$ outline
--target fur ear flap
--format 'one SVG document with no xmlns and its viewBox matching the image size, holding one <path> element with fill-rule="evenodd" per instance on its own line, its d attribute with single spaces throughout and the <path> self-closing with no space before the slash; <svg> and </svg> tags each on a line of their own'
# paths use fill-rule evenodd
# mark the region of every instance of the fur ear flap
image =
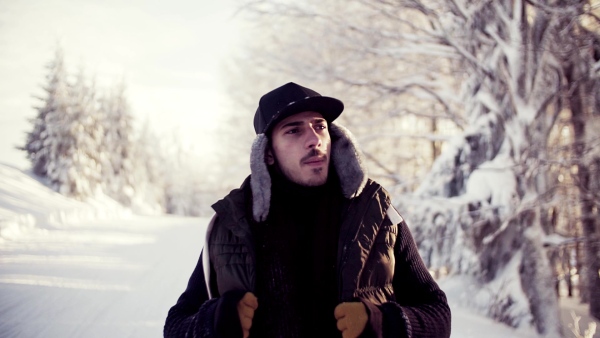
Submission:
<svg viewBox="0 0 600 338">
<path fill-rule="evenodd" d="M 268 139 L 265 134 L 258 134 L 252 145 L 250 161 L 251 173 L 251 186 L 253 202 L 253 217 L 256 222 L 261 222 L 266 220 L 269 211 L 271 195 L 271 178 L 265 160 L 265 155 L 268 143 Z"/>
<path fill-rule="evenodd" d="M 368 180 L 367 169 L 356 141 L 351 133 L 345 127 L 331 122 L 330 129 L 330 135 L 332 139 L 332 152 L 331 150 L 333 164 L 340 180 L 343 195 L 347 198 L 352 198 L 358 196 L 364 188 Z"/>
<path fill-rule="evenodd" d="M 368 179 L 366 167 L 353 135 L 345 128 L 332 122 L 329 128 L 332 141 L 331 160 L 338 176 L 344 197 L 351 198 L 358 196 L 364 188 Z M 268 144 L 268 139 L 265 134 L 258 134 L 253 143 L 251 151 L 250 163 L 251 171 L 251 186 L 253 202 L 253 217 L 256 222 L 262 222 L 266 220 L 269 212 L 271 197 L 271 177 L 265 159 L 266 152 Z"/>
</svg>

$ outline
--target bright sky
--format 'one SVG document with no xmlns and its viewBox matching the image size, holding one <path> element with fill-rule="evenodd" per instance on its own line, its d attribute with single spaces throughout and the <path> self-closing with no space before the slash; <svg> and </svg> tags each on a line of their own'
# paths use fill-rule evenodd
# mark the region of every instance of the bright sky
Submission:
<svg viewBox="0 0 600 338">
<path fill-rule="evenodd" d="M 186 145 L 194 144 L 199 153 L 216 115 L 223 114 L 224 104 L 228 97 L 224 92 L 225 84 L 220 71 L 238 42 L 238 22 L 233 16 L 236 8 L 232 0 L 209 1 L 205 0 L 133 1 L 101 0 L 22 0 L 18 1 L 0 0 L 0 161 L 22 168 L 30 167 L 23 152 L 13 149 L 17 145 L 23 145 L 26 132 L 31 129 L 28 119 L 33 118 L 37 112 L 32 108 L 40 103 L 33 95 L 44 95 L 40 86 L 45 83 L 46 65 L 53 57 L 57 42 L 63 47 L 67 69 L 73 73 L 83 66 L 90 77 L 96 76 L 99 88 L 106 88 L 124 78 L 127 85 L 127 95 L 137 121 L 141 123 L 147 116 L 151 124 L 159 133 L 180 135 Z"/>
</svg>

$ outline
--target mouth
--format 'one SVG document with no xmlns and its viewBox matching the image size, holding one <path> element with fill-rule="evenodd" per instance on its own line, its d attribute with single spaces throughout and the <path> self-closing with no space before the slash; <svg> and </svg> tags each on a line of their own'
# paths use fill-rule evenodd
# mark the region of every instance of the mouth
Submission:
<svg viewBox="0 0 600 338">
<path fill-rule="evenodd" d="M 313 166 L 319 166 L 323 165 L 326 161 L 326 156 L 315 156 L 307 159 L 302 162 L 304 165 Z"/>
</svg>

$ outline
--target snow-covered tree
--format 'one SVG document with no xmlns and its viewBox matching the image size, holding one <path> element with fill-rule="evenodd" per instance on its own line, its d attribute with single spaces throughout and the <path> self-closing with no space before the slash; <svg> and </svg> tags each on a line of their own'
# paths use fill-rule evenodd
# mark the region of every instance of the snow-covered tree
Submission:
<svg viewBox="0 0 600 338">
<path fill-rule="evenodd" d="M 573 109 L 563 99 L 573 100 L 572 87 L 578 80 L 569 79 L 568 63 L 581 60 L 572 51 L 564 61 L 562 48 L 582 39 L 571 30 L 585 12 L 585 4 L 579 1 L 551 2 L 525 2 L 512 1 L 483 4 L 453 2 L 448 9 L 453 18 L 451 27 L 475 27 L 464 31 L 469 38 L 457 41 L 450 36 L 444 38 L 456 47 L 470 73 L 463 90 L 470 127 L 450 145 L 437 162 L 416 194 L 421 198 L 418 203 L 428 205 L 416 216 L 420 226 L 417 238 L 431 265 L 450 267 L 454 272 L 476 274 L 486 291 L 496 296 L 489 311 L 492 316 L 516 326 L 532 321 L 540 333 L 550 336 L 560 336 L 553 277 L 542 245 L 546 234 L 543 226 L 546 197 L 549 193 L 547 140 L 553 125 L 562 109 Z M 589 58 L 583 63 L 588 72 L 595 61 Z M 521 293 L 526 297 L 526 302 L 519 304 Z M 517 288 L 505 288 L 514 284 Z"/>
<path fill-rule="evenodd" d="M 135 138 L 135 144 L 131 158 L 133 171 L 130 174 L 135 178 L 135 190 L 131 204 L 132 209 L 137 212 L 144 214 L 148 214 L 161 213 L 166 211 L 165 204 L 165 179 L 167 158 L 159 137 L 150 129 L 149 121 L 145 121 L 141 129 L 137 134 Z"/>
<path fill-rule="evenodd" d="M 600 215 L 598 211 L 600 196 L 597 192 L 598 172 L 600 161 L 600 153 L 596 150 L 600 139 L 597 132 L 600 121 L 600 20 L 597 8 L 600 3 L 596 1 L 584 7 L 573 6 L 569 9 L 576 15 L 585 19 L 575 23 L 566 16 L 562 17 L 560 34 L 563 42 L 560 46 L 556 46 L 556 54 L 561 62 L 563 73 L 564 93 L 563 98 L 565 107 L 570 111 L 573 136 L 570 162 L 576 169 L 574 175 L 579 194 L 580 223 L 585 243 L 585 267 L 582 280 L 582 299 L 590 304 L 590 314 L 600 320 Z"/>
<path fill-rule="evenodd" d="M 169 137 L 163 137 L 163 144 L 166 161 L 164 165 L 165 172 L 164 179 L 165 208 L 167 213 L 181 215 L 198 216 L 207 214 L 213 211 L 210 206 L 215 200 L 207 197 L 211 195 L 210 189 L 205 183 L 207 180 L 207 168 L 211 167 L 194 153 L 193 148 L 183 146 L 175 132 Z"/>
<path fill-rule="evenodd" d="M 39 99 L 43 101 L 42 106 L 36 108 L 37 114 L 35 118 L 31 121 L 33 125 L 33 130 L 28 133 L 25 145 L 22 149 L 26 151 L 28 159 L 31 161 L 34 174 L 41 176 L 46 176 L 50 159 L 50 145 L 53 141 L 55 127 L 48 128 L 48 123 L 57 119 L 53 115 L 57 115 L 65 114 L 69 106 L 70 102 L 68 90 L 67 75 L 64 65 L 64 55 L 62 49 L 57 48 L 54 58 L 46 67 L 48 70 L 46 77 L 47 84 L 42 88 L 46 93 L 45 97 Z"/>
<path fill-rule="evenodd" d="M 181 141 L 176 135 L 168 142 L 151 131 L 147 120 L 139 132 L 135 130 L 133 116 L 126 96 L 124 83 L 109 89 L 103 97 L 97 97 L 95 81 L 88 81 L 82 70 L 71 82 L 65 69 L 62 51 L 58 49 L 55 58 L 48 66 L 47 84 L 44 88 L 46 95 L 36 117 L 32 121 L 33 129 L 27 136 L 26 144 L 21 149 L 26 151 L 37 175 L 44 177 L 53 188 L 63 194 L 82 199 L 102 191 L 119 202 L 139 213 L 148 214 L 165 212 L 196 216 L 205 213 L 208 208 L 207 196 L 212 194 L 203 183 L 207 180 L 205 167 L 191 152 L 182 150 Z"/>
<path fill-rule="evenodd" d="M 134 161 L 133 157 L 135 144 L 133 125 L 133 118 L 130 107 L 125 94 L 125 85 L 122 81 L 120 84 L 110 90 L 108 95 L 104 97 L 100 101 L 100 121 L 104 131 L 102 141 L 100 145 L 102 157 L 102 174 L 104 189 L 107 194 L 127 206 L 130 206 L 138 184 L 135 174 Z"/>
<path fill-rule="evenodd" d="M 61 193 L 79 198 L 90 196 L 96 192 L 100 179 L 98 157 L 96 151 L 100 136 L 98 132 L 95 117 L 95 87 L 86 81 L 82 70 L 74 83 L 70 83 L 65 69 L 62 49 L 57 49 L 54 60 L 48 66 L 47 84 L 44 88 L 46 95 L 43 106 L 37 108 L 38 114 L 33 121 L 33 130 L 29 133 L 24 147 L 32 164 L 34 173 L 46 178 L 51 186 Z"/>
<path fill-rule="evenodd" d="M 61 133 L 59 142 L 62 148 L 52 160 L 56 163 L 55 170 L 49 170 L 47 176 L 58 191 L 66 195 L 82 198 L 94 195 L 100 187 L 101 180 L 100 169 L 99 147 L 102 137 L 102 127 L 98 124 L 94 81 L 88 82 L 82 68 L 78 74 L 75 82 L 70 88 L 70 106 L 62 117 L 60 127 Z"/>
</svg>

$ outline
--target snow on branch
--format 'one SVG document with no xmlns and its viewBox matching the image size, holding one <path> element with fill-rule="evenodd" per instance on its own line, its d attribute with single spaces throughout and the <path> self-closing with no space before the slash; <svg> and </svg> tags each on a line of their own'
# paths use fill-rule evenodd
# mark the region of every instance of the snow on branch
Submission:
<svg viewBox="0 0 600 338">
<path fill-rule="evenodd" d="M 536 0 L 525 0 L 525 2 L 549 14 L 560 15 L 576 15 L 577 11 L 578 4 L 574 5 L 567 5 L 566 7 L 564 3 L 560 5 L 553 6 L 542 3 Z"/>
<path fill-rule="evenodd" d="M 495 76 L 492 70 L 488 67 L 480 62 L 473 54 L 469 52 L 463 47 L 448 36 L 444 35 L 445 36 L 439 36 L 442 41 L 455 49 L 457 52 L 459 54 L 475 67 L 475 70 L 480 71 L 488 77 L 493 79 Z"/>
<path fill-rule="evenodd" d="M 418 133 L 420 134 L 408 133 L 380 133 L 369 135 L 359 138 L 359 143 L 365 145 L 369 143 L 382 138 L 395 139 L 418 139 L 430 141 L 440 141 L 444 142 L 449 141 L 452 137 L 435 134 L 426 134 Z"/>
</svg>

